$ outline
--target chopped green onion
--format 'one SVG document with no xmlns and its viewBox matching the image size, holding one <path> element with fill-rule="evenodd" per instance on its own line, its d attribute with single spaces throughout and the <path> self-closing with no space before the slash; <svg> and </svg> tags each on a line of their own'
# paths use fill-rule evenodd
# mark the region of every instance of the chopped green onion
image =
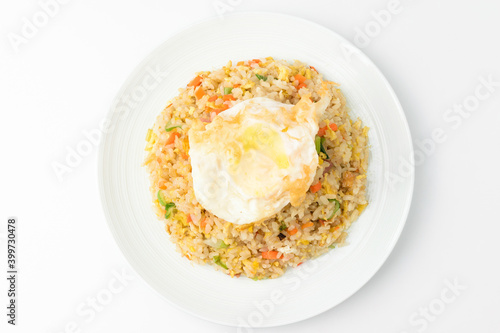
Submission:
<svg viewBox="0 0 500 333">
<path fill-rule="evenodd" d="M 219 256 L 214 256 L 213 258 L 215 263 L 223 268 L 227 270 L 229 268 L 221 261 L 221 257 L 218 255 Z"/>
<path fill-rule="evenodd" d="M 252 278 L 252 280 L 257 281 L 260 279 L 256 276 Z"/>
<path fill-rule="evenodd" d="M 287 229 L 287 225 L 283 222 L 281 222 L 281 224 L 279 228 L 280 231 L 283 231 Z"/>
<path fill-rule="evenodd" d="M 233 88 L 231 87 L 225 87 L 224 90 L 224 95 L 231 94 Z"/>
<path fill-rule="evenodd" d="M 320 151 L 326 155 L 326 159 L 329 159 L 329 157 L 327 153 L 326 154 L 326 149 L 324 147 L 324 143 L 326 139 L 323 137 L 321 137 L 320 140 Z"/>
<path fill-rule="evenodd" d="M 166 202 L 165 209 L 166 210 L 165 217 L 167 219 L 169 219 L 171 215 L 173 210 L 176 206 L 175 207 L 175 203 L 171 202 L 167 203 Z"/>
<path fill-rule="evenodd" d="M 165 131 L 168 132 L 169 132 L 176 128 L 180 128 L 182 127 L 181 125 L 171 126 L 171 120 L 169 120 L 169 121 L 165 127 Z"/>
<path fill-rule="evenodd" d="M 180 128 L 183 126 L 179 125 L 176 125 L 178 126 L 167 127 L 165 128 L 166 132 L 169 132 L 176 128 Z"/>
<path fill-rule="evenodd" d="M 328 199 L 329 202 L 335 202 L 335 205 L 334 210 L 330 216 L 329 218 L 328 216 L 328 220 L 332 219 L 336 213 L 340 208 L 340 204 L 338 200 L 336 199 Z"/>
<path fill-rule="evenodd" d="M 335 248 L 335 244 L 331 244 L 328 248 L 333 249 Z"/>
<path fill-rule="evenodd" d="M 230 246 L 223 241 L 224 240 L 220 240 L 216 243 L 216 247 L 219 248 L 224 248 L 224 249 L 229 247 Z"/>
<path fill-rule="evenodd" d="M 164 197 L 162 192 L 160 191 L 162 190 L 158 190 L 157 195 L 158 201 L 161 206 L 165 206 L 167 204 Z"/>
<path fill-rule="evenodd" d="M 321 151 L 321 137 L 317 136 L 315 138 L 315 144 L 316 150 L 318 154 L 318 156 Z"/>
<path fill-rule="evenodd" d="M 152 129 L 148 129 L 147 135 L 146 137 L 146 141 L 149 142 L 153 133 Z"/>
<path fill-rule="evenodd" d="M 256 73 L 256 77 L 260 80 L 266 81 L 267 79 L 267 77 L 257 74 Z"/>
</svg>

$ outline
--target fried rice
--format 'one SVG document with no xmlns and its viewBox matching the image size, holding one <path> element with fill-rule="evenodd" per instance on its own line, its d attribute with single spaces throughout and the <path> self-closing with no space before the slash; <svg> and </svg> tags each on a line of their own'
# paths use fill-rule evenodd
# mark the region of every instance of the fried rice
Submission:
<svg viewBox="0 0 500 333">
<path fill-rule="evenodd" d="M 305 261 L 319 256 L 336 247 L 346 245 L 347 230 L 367 206 L 366 190 L 369 149 L 368 140 L 368 127 L 363 126 L 361 120 L 351 120 L 345 99 L 337 83 L 324 81 L 322 75 L 313 67 L 298 61 L 292 63 L 268 57 L 228 64 L 221 69 L 201 72 L 184 88 L 179 89 L 179 93 L 158 116 L 153 127 L 147 132 L 146 157 L 144 163 L 150 176 L 150 187 L 155 212 L 165 225 L 165 229 L 180 253 L 188 259 L 200 264 L 210 264 L 232 277 L 243 275 L 256 280 L 279 277 L 290 267 L 296 267 Z M 209 123 L 221 112 L 242 101 L 257 97 L 266 97 L 285 104 L 296 104 L 303 95 L 310 94 L 314 103 L 320 99 L 319 92 L 323 82 L 327 82 L 333 98 L 319 122 L 322 150 L 319 154 L 319 163 L 313 183 L 300 207 L 293 207 L 289 204 L 274 216 L 261 222 L 242 225 L 236 225 L 223 220 L 206 210 L 198 203 L 194 193 L 189 153 L 188 131 L 197 119 Z"/>
</svg>

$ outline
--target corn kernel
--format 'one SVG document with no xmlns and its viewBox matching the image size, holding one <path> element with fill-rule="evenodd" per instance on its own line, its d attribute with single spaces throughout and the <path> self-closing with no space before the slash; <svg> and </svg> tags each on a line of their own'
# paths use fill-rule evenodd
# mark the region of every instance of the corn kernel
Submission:
<svg viewBox="0 0 500 333">
<path fill-rule="evenodd" d="M 312 78 L 311 74 L 311 70 L 309 69 L 308 68 L 305 72 L 305 75 L 306 79 L 310 79 Z"/>
</svg>

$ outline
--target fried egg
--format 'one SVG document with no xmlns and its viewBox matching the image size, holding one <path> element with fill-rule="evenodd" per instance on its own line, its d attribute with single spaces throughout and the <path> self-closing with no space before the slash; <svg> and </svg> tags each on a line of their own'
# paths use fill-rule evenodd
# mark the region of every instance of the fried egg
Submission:
<svg viewBox="0 0 500 333">
<path fill-rule="evenodd" d="M 318 131 L 318 122 L 330 101 L 331 97 L 325 83 L 318 103 L 313 103 L 308 95 L 303 97 L 296 105 L 284 104 L 268 98 L 256 97 L 239 103 L 216 116 L 211 123 L 205 125 L 200 122 L 194 124 L 189 132 L 189 141 L 194 192 L 197 200 L 204 208 L 218 217 L 234 224 L 245 224 L 264 220 L 274 215 L 290 202 L 294 206 L 300 205 L 314 178 L 318 163 L 318 157 L 314 142 L 315 135 Z"/>
</svg>

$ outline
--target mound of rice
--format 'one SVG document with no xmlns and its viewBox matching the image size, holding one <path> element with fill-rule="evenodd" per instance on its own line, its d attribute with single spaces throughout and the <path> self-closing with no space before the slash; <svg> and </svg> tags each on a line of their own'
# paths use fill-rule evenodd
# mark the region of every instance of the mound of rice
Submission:
<svg viewBox="0 0 500 333">
<path fill-rule="evenodd" d="M 309 94 L 314 102 L 319 100 L 319 92 L 323 79 L 316 69 L 298 61 L 291 63 L 270 58 L 238 62 L 235 66 L 231 61 L 224 67 L 211 72 L 201 72 L 184 89 L 179 89 L 179 93 L 158 116 L 154 125 L 147 133 L 146 157 L 144 163 L 150 175 L 150 187 L 155 211 L 165 224 L 165 229 L 181 254 L 188 259 L 201 264 L 208 263 L 232 277 L 243 274 L 255 280 L 280 277 L 288 267 L 295 267 L 307 260 L 321 255 L 335 247 L 344 245 L 349 227 L 358 217 L 368 204 L 365 196 L 368 161 L 368 127 L 363 127 L 360 120 L 353 121 L 349 116 L 344 97 L 336 83 L 329 82 L 333 97 L 319 124 L 325 152 L 319 153 L 319 164 L 313 184 L 322 183 L 307 193 L 305 199 L 299 207 L 286 206 L 276 215 L 262 222 L 243 225 L 235 225 L 221 219 L 207 211 L 197 202 L 193 189 L 187 132 L 197 118 L 208 124 L 218 113 L 242 101 L 255 97 L 265 97 L 287 104 L 296 104 L 302 95 Z"/>
</svg>

